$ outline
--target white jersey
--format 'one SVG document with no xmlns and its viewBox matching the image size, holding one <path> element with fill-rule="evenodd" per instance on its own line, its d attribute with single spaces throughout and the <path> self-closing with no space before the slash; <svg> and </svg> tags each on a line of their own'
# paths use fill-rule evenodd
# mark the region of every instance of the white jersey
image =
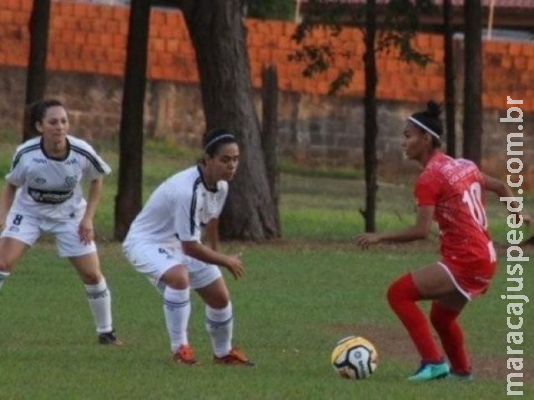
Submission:
<svg viewBox="0 0 534 400">
<path fill-rule="evenodd" d="M 135 243 L 139 241 L 166 244 L 177 244 L 182 241 L 201 241 L 201 229 L 212 219 L 218 218 L 224 205 L 228 191 L 228 183 L 224 181 L 219 181 L 215 190 L 208 189 L 203 179 L 202 173 L 199 167 L 195 166 L 180 172 L 167 179 L 153 192 L 142 210 L 132 224 L 126 239 L 127 243 Z"/>
<path fill-rule="evenodd" d="M 80 213 L 85 211 L 86 205 L 80 182 L 83 178 L 91 181 L 101 175 L 106 175 L 112 172 L 110 168 L 87 142 L 71 136 L 67 136 L 68 154 L 61 159 L 51 158 L 44 150 L 41 137 L 36 137 L 25 142 L 18 147 L 14 155 L 10 171 L 5 177 L 7 181 L 18 188 L 10 212 L 19 214 L 56 219 L 71 218 Z"/>
</svg>

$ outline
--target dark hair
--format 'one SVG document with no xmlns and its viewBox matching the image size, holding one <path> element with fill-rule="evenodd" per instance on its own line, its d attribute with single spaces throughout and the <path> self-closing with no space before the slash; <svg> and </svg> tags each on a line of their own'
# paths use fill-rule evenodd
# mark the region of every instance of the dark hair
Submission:
<svg viewBox="0 0 534 400">
<path fill-rule="evenodd" d="M 216 153 L 220 146 L 225 144 L 232 143 L 237 143 L 235 136 L 228 130 L 224 128 L 215 128 L 205 133 L 203 140 L 203 147 L 204 153 L 212 157 Z"/>
<path fill-rule="evenodd" d="M 35 102 L 29 105 L 27 113 L 27 128 L 31 134 L 36 136 L 40 135 L 35 126 L 37 122 L 42 122 L 44 117 L 46 113 L 49 108 L 57 106 L 64 107 L 62 103 L 55 99 L 47 99 Z"/>
<path fill-rule="evenodd" d="M 440 118 L 441 112 L 441 108 L 439 104 L 432 100 L 427 103 L 427 110 L 414 113 L 409 119 L 413 123 L 419 127 L 422 131 L 426 131 L 431 135 L 433 147 L 440 147 L 443 134 L 443 126 Z"/>
</svg>

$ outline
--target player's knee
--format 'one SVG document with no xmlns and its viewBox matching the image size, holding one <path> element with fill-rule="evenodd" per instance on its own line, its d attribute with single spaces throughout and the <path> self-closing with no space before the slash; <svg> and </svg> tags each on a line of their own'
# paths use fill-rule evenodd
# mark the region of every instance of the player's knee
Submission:
<svg viewBox="0 0 534 400">
<path fill-rule="evenodd" d="M 189 287 L 189 276 L 187 271 L 185 267 L 181 266 L 177 266 L 170 269 L 164 273 L 161 279 L 165 284 L 173 289 L 180 290 L 185 289 Z"/>
<path fill-rule="evenodd" d="M 410 301 L 416 301 L 420 299 L 421 295 L 419 291 L 415 285 L 411 274 L 405 274 L 391 284 L 388 289 L 387 294 L 387 298 L 389 303 L 391 307 L 395 307 L 398 303 L 405 300 Z"/>
<path fill-rule="evenodd" d="M 209 306 L 214 309 L 223 309 L 227 307 L 230 303 L 228 296 L 217 296 L 210 300 L 210 302 Z"/>
<path fill-rule="evenodd" d="M 100 271 L 87 271 L 79 273 L 84 284 L 89 285 L 96 285 L 100 283 L 100 282 L 104 280 L 104 278 Z"/>
<path fill-rule="evenodd" d="M 163 281 L 165 282 L 167 286 L 171 287 L 173 289 L 179 290 L 183 290 L 189 287 L 189 280 L 187 275 L 185 274 L 174 274 L 167 276 L 165 280 Z"/>
<path fill-rule="evenodd" d="M 205 302 L 207 306 L 213 309 L 220 310 L 224 309 L 231 305 L 230 296 L 228 290 L 224 287 L 213 287 L 208 292 L 204 292 L 203 297 Z"/>
<path fill-rule="evenodd" d="M 10 273 L 12 268 L 12 264 L 8 262 L 5 258 L 0 255 L 0 272 L 6 273 Z"/>
<path fill-rule="evenodd" d="M 456 315 L 454 311 L 450 311 L 443 308 L 441 306 L 434 303 L 431 308 L 430 315 L 430 321 L 433 326 L 437 331 L 441 331 L 448 330 L 454 324 L 456 319 Z"/>
<path fill-rule="evenodd" d="M 436 330 L 436 331 L 440 331 L 447 328 L 447 321 L 441 319 L 439 313 L 435 312 L 435 310 L 432 310 L 430 314 L 430 321 L 432 325 Z"/>
</svg>

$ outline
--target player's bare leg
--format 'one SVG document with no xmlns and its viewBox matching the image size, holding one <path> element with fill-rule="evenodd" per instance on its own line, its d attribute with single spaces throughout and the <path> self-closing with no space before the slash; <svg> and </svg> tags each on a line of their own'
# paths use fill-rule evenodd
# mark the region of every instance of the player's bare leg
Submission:
<svg viewBox="0 0 534 400">
<path fill-rule="evenodd" d="M 19 240 L 8 237 L 4 237 L 0 239 L 0 290 L 9 276 L 16 263 L 20 258 L 29 246 Z"/>
<path fill-rule="evenodd" d="M 456 287 L 451 279 L 450 275 L 446 271 L 441 264 L 436 262 L 425 266 L 413 272 L 412 273 L 413 280 L 423 299 L 436 299 L 447 295 L 451 295 L 458 292 Z"/>
</svg>

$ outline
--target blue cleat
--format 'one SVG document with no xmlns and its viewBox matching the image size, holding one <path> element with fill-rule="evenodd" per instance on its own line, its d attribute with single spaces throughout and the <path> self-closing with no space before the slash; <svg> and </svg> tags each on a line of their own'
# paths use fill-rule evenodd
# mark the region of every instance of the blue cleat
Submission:
<svg viewBox="0 0 534 400">
<path fill-rule="evenodd" d="M 417 382 L 421 382 L 439 379 L 446 378 L 450 372 L 450 368 L 446 362 L 434 363 L 430 363 L 422 362 L 420 367 L 413 375 L 408 378 L 409 381 Z"/>
</svg>

